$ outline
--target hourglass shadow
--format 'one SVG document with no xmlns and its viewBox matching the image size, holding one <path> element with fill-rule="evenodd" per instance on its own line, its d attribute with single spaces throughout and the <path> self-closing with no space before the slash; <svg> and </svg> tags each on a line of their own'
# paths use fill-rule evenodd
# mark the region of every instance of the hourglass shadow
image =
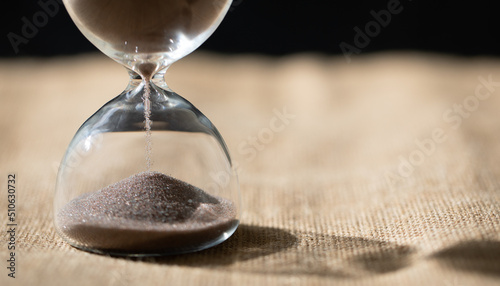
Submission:
<svg viewBox="0 0 500 286">
<path fill-rule="evenodd" d="M 151 258 L 147 259 L 140 259 L 141 261 L 160 264 L 195 266 L 206 266 L 204 267 L 229 265 L 239 261 L 244 261 L 268 255 L 282 251 L 297 245 L 298 241 L 297 237 L 286 231 L 277 228 L 254 226 L 244 224 L 239 226 L 235 233 L 228 240 L 217 246 L 199 252 L 186 254 Z"/>
<path fill-rule="evenodd" d="M 241 225 L 232 237 L 220 245 L 197 253 L 151 258 L 134 258 L 133 260 L 154 264 L 187 266 L 191 267 L 216 268 L 223 270 L 256 273 L 266 273 L 276 275 L 308 275 L 333 277 L 352 278 L 381 274 L 397 271 L 409 266 L 414 262 L 415 252 L 412 247 L 379 240 L 356 237 L 340 236 L 310 233 L 298 233 L 294 235 L 282 229 L 247 225 Z"/>
<path fill-rule="evenodd" d="M 500 276 L 500 241 L 466 241 L 443 250 L 432 256 L 447 266 L 461 270 L 476 272 L 487 275 Z"/>
<path fill-rule="evenodd" d="M 381 240 L 371 239 L 360 237 L 342 236 L 319 234 L 305 233 L 300 236 L 304 238 L 297 249 L 290 253 L 287 263 L 276 263 L 272 270 L 262 269 L 265 272 L 286 275 L 298 274 L 328 277 L 349 278 L 357 278 L 384 274 L 401 270 L 411 265 L 415 260 L 415 249 L 409 246 Z"/>
</svg>

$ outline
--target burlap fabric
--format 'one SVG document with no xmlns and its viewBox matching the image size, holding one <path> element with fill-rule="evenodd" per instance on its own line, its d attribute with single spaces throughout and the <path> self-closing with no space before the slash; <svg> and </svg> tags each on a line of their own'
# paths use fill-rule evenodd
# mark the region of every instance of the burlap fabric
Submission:
<svg viewBox="0 0 500 286">
<path fill-rule="evenodd" d="M 211 119 L 223 135 L 238 166 L 244 210 L 240 227 L 233 237 L 219 246 L 198 253 L 150 259 L 122 259 L 87 253 L 70 247 L 55 234 L 52 222 L 52 203 L 57 166 L 69 142 L 81 123 L 108 100 L 122 91 L 127 83 L 127 75 L 119 65 L 100 55 L 47 59 L 0 60 L 0 186 L 1 202 L 0 285 L 457 285 L 500 285 L 500 60 L 488 58 L 463 59 L 436 55 L 387 53 L 355 58 L 348 64 L 343 57 L 300 55 L 277 58 L 254 56 L 225 56 L 197 53 L 174 65 L 166 76 L 171 87 L 192 102 Z M 16 173 L 16 279 L 8 277 L 7 179 L 10 173 Z"/>
</svg>

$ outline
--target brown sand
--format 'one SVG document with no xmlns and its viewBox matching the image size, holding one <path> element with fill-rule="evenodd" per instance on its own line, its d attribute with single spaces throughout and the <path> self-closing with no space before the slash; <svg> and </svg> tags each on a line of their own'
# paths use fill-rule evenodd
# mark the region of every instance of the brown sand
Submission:
<svg viewBox="0 0 500 286">
<path fill-rule="evenodd" d="M 144 105 L 144 113 L 145 135 L 146 143 L 145 147 L 146 167 L 146 171 L 150 171 L 152 164 L 152 146 L 151 129 L 152 125 L 151 114 L 151 102 L 150 95 L 151 91 L 150 81 L 147 79 L 143 79 L 144 89 L 143 101 Z"/>
<path fill-rule="evenodd" d="M 82 195 L 66 204 L 57 215 L 57 221 L 63 236 L 74 245 L 82 248 L 106 252 L 130 254 L 153 253 L 178 253 L 203 248 L 220 239 L 226 231 L 232 231 L 237 225 L 235 205 L 229 200 L 212 196 L 198 188 L 169 176 L 156 172 L 144 172 L 132 176 L 95 192 Z"/>
</svg>

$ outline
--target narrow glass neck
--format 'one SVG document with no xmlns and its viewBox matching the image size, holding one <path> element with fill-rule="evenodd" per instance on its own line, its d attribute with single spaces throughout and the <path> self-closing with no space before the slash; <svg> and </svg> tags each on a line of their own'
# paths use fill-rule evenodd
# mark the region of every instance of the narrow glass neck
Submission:
<svg viewBox="0 0 500 286">
<path fill-rule="evenodd" d="M 136 72 L 132 70 L 128 69 L 127 70 L 130 76 L 129 83 L 126 89 L 129 92 L 126 92 L 126 97 L 130 100 L 142 100 L 147 89 L 148 91 L 148 97 L 153 101 L 164 101 L 168 100 L 167 92 L 171 91 L 167 84 L 166 84 L 164 76 L 168 67 L 160 71 L 159 71 L 152 76 L 150 80 L 144 78 Z"/>
<path fill-rule="evenodd" d="M 156 85 L 159 86 L 163 84 L 166 85 L 164 78 L 166 72 L 168 68 L 168 67 L 165 68 L 157 72 L 151 77 L 150 81 Z M 138 73 L 132 70 L 127 68 L 128 73 L 130 78 L 130 83 L 140 82 L 144 81 L 148 81 L 145 79 Z"/>
</svg>

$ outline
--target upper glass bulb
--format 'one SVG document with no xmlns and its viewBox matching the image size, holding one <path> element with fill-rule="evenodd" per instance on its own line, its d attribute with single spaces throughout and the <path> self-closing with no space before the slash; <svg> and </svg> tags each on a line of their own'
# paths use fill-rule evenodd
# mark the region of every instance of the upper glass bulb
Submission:
<svg viewBox="0 0 500 286">
<path fill-rule="evenodd" d="M 120 63 L 142 75 L 151 77 L 154 73 L 166 67 L 195 50 L 213 33 L 222 20 L 230 5 L 232 0 L 92 0 L 64 0 L 65 5 L 72 19 L 84 35 L 98 48 L 104 53 Z"/>
</svg>

